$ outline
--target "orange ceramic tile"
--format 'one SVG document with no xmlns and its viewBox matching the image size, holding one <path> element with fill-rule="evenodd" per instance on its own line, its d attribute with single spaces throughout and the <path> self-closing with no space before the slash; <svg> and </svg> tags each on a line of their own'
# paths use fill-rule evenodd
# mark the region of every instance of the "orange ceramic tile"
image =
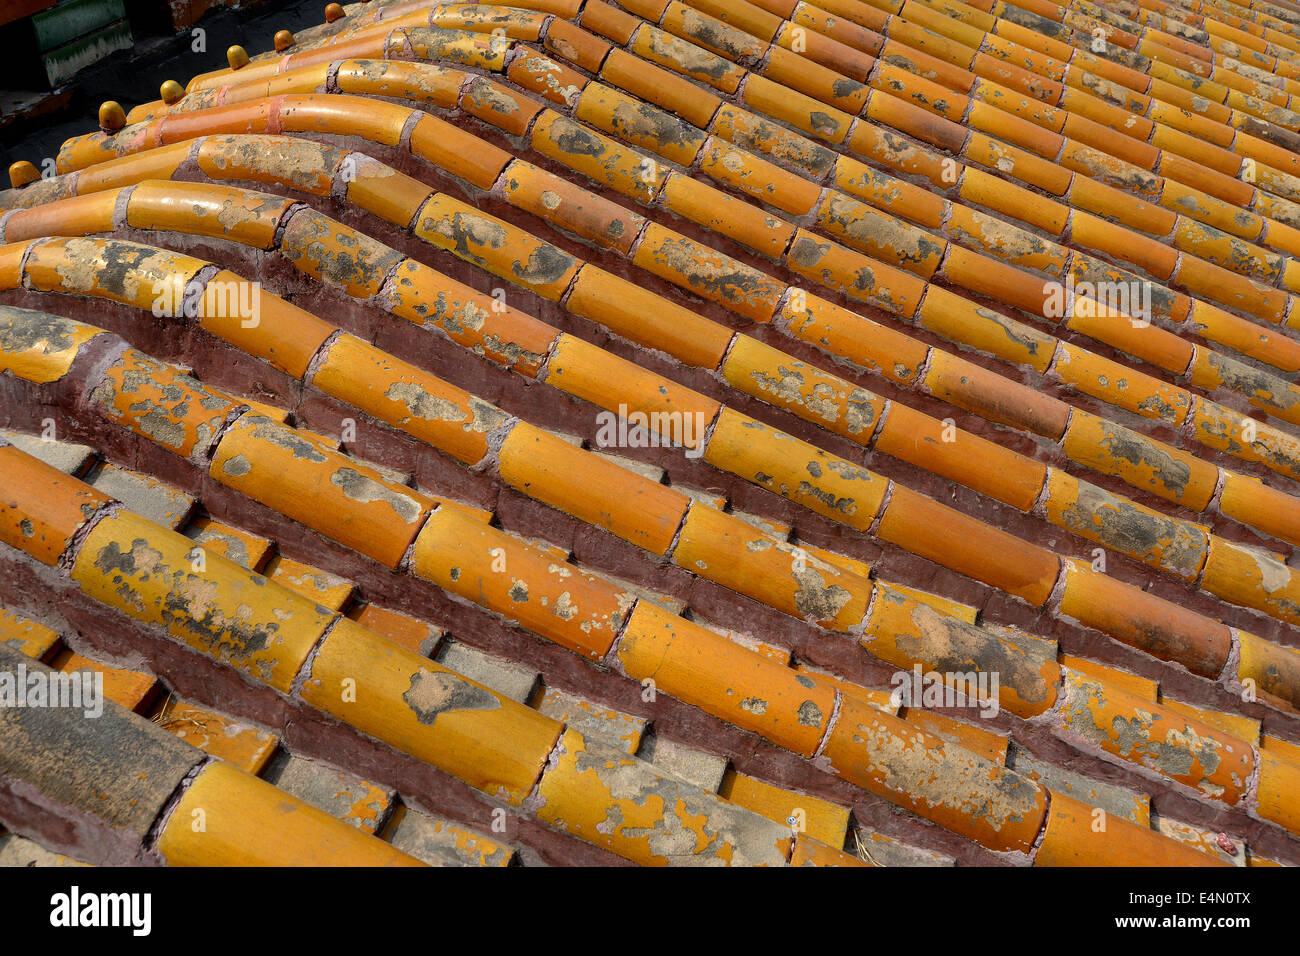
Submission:
<svg viewBox="0 0 1300 956">
<path fill-rule="evenodd" d="M 873 588 L 869 581 L 822 561 L 794 546 L 761 532 L 734 516 L 695 502 L 686 517 L 672 555 L 674 563 L 692 573 L 752 597 L 787 614 L 843 633 L 861 623 Z"/>
<path fill-rule="evenodd" d="M 160 363 L 133 349 L 127 349 L 106 371 L 91 393 L 91 400 L 98 405 L 105 417 L 156 442 L 181 457 L 207 454 L 223 425 L 239 405 L 238 401 L 206 387 L 176 367 Z"/>
<path fill-rule="evenodd" d="M 115 211 L 119 193 L 113 190 L 71 197 L 16 211 L 5 220 L 4 235 L 7 242 L 16 242 L 29 239 L 60 235 L 77 235 L 110 234 L 114 231 Z"/>
<path fill-rule="evenodd" d="M 1047 602 L 1059 572 L 1059 558 L 1046 549 L 1033 545 L 940 503 L 895 484 L 876 533 L 882 539 L 935 562 L 1020 597 L 1036 607 Z"/>
<path fill-rule="evenodd" d="M 15 646 L 23 654 L 34 659 L 48 662 L 49 658 L 62 646 L 62 640 L 58 632 L 37 622 L 15 613 L 4 607 L 0 607 L 0 644 Z"/>
<path fill-rule="evenodd" d="M 397 566 L 427 516 L 431 504 L 423 495 L 390 480 L 341 453 L 320 450 L 285 427 L 249 413 L 235 422 L 224 434 L 208 471 L 214 479 L 392 568 Z"/>
<path fill-rule="evenodd" d="M 878 209 L 882 209 L 931 229 L 938 228 L 947 212 L 949 204 L 941 197 L 930 191 L 876 170 L 848 156 L 840 156 L 835 166 L 835 184 L 838 188 Z"/>
<path fill-rule="evenodd" d="M 1300 764 L 1281 758 L 1271 751 L 1261 751 L 1259 755 L 1259 777 L 1256 812 L 1262 818 L 1278 824 L 1293 833 L 1300 832 L 1300 816 L 1295 805 L 1294 795 L 1300 787 Z"/>
<path fill-rule="evenodd" d="M 1075 299 L 1075 306 L 1066 320 L 1066 327 L 1111 346 L 1122 352 L 1151 364 L 1175 376 L 1180 376 L 1189 368 L 1194 356 L 1194 345 L 1176 334 L 1154 325 L 1143 325 L 1116 309 L 1100 307 L 1093 300 Z"/>
<path fill-rule="evenodd" d="M 1162 659 L 1181 662 L 1196 674 L 1215 677 L 1220 673 L 1229 654 L 1231 639 L 1228 628 L 1222 624 L 1077 563 L 1067 561 L 1065 583 L 1059 606 L 1061 614 Z"/>
<path fill-rule="evenodd" d="M 177 169 L 195 150 L 194 142 L 183 142 L 155 148 L 103 162 L 79 172 L 76 179 L 77 192 L 82 195 L 127 185 L 147 179 L 171 179 Z M 224 149 L 231 137 L 217 135 L 208 137 L 200 144 L 195 158 L 201 168 L 207 170 L 211 162 L 207 157 L 219 154 L 234 160 Z M 267 139 L 287 139 L 274 136 Z M 249 159 L 253 165 L 257 161 Z"/>
<path fill-rule="evenodd" d="M 1238 545 L 1220 537 L 1211 537 L 1210 551 L 1200 585 L 1205 590 L 1237 605 L 1262 611 L 1278 619 L 1295 623 L 1300 621 L 1300 583 L 1293 569 L 1263 549 Z"/>
<path fill-rule="evenodd" d="M 1212 497 L 1218 480 L 1218 468 L 1186 452 L 1076 408 L 1063 442 L 1063 450 L 1070 459 L 1102 473 L 1121 477 L 1129 484 L 1198 511 L 1204 511 Z"/>
<path fill-rule="evenodd" d="M 909 706 L 905 715 L 907 722 L 914 725 L 938 738 L 965 748 L 994 764 L 1005 764 L 1007 755 L 1008 736 L 985 730 L 973 724 L 936 713 Z"/>
<path fill-rule="evenodd" d="M 1110 359 L 1069 343 L 1060 343 L 1052 373 L 1065 383 L 1107 403 L 1148 418 L 1162 420 L 1172 426 L 1180 425 L 1188 416 L 1192 399 L 1189 392 Z"/>
<path fill-rule="evenodd" d="M 354 157 L 348 171 L 346 197 L 349 202 L 404 229 L 409 227 L 416 214 L 434 191 L 418 180 L 398 172 L 391 167 L 366 157 Z"/>
<path fill-rule="evenodd" d="M 645 23 L 637 32 L 627 50 L 638 57 L 713 87 L 723 93 L 730 94 L 736 91 L 742 79 L 748 75 L 745 69 L 702 47 Z"/>
<path fill-rule="evenodd" d="M 787 266 L 794 272 L 814 282 L 843 293 L 852 298 L 877 307 L 902 318 L 909 318 L 916 312 L 926 287 L 924 279 L 862 255 L 832 241 L 823 239 L 803 229 L 799 229 L 786 257 Z"/>
<path fill-rule="evenodd" d="M 1069 138 L 1067 142 L 1103 151 L 1123 162 L 1144 170 L 1153 170 L 1162 156 L 1160 149 L 1126 136 L 1115 136 L 1115 130 L 1086 118 L 1070 114 L 1065 123 L 1063 132 Z"/>
<path fill-rule="evenodd" d="M 1071 219 L 1071 241 L 1089 249 L 1099 251 L 1134 264 L 1162 280 L 1168 280 L 1179 261 L 1178 251 L 1157 241 L 1083 212 L 1076 212 Z"/>
<path fill-rule="evenodd" d="M 943 227 L 949 238 L 970 248 L 983 249 L 999 259 L 1010 264 L 1054 276 L 1063 275 L 1069 252 L 1065 248 L 1002 220 L 954 203 L 951 214 Z"/>
<path fill-rule="evenodd" d="M 443 629 L 429 622 L 392 609 L 384 608 L 371 603 L 355 604 L 347 613 L 348 618 L 403 647 L 427 657 L 432 657 L 445 633 Z"/>
<path fill-rule="evenodd" d="M 601 68 L 601 78 L 640 99 L 652 102 L 700 129 L 706 128 L 720 105 L 720 98 L 701 89 L 693 83 L 621 49 L 614 49 Z"/>
<path fill-rule="evenodd" d="M 1286 492 L 1269 487 L 1258 479 L 1224 469 L 1224 482 L 1218 503 L 1219 509 L 1226 515 L 1242 523 L 1264 531 L 1292 544 L 1300 544 L 1300 515 L 1294 505 L 1294 498 Z"/>
<path fill-rule="evenodd" d="M 783 49 L 797 52 L 808 59 L 840 74 L 864 83 L 875 64 L 875 58 L 861 48 L 842 42 L 819 30 L 811 30 L 787 20 L 779 30 L 775 40 Z M 870 44 L 869 32 L 859 28 L 858 36 Z M 855 26 L 848 22 L 849 27 Z"/>
<path fill-rule="evenodd" d="M 339 92 L 347 94 L 381 95 L 450 110 L 456 106 L 464 76 L 461 71 L 425 63 L 411 63 L 389 60 L 349 60 L 339 63 L 334 73 L 334 80 Z M 325 64 L 324 68 L 328 74 L 330 67 Z"/>
<path fill-rule="evenodd" d="M 327 285 L 339 288 L 351 298 L 367 299 L 378 293 L 388 277 L 404 257 L 400 253 L 360 232 L 309 209 L 304 209 L 294 214 L 281 234 L 280 247 L 282 253 L 297 269 Z"/>
<path fill-rule="evenodd" d="M 1053 707 L 1060 675 L 1053 644 L 1007 630 L 1000 633 L 976 626 L 894 586 L 881 584 L 865 625 L 860 643 L 874 656 L 908 673 L 920 665 L 923 671 L 942 669 L 951 673 L 934 681 L 961 693 L 967 699 L 982 699 L 978 675 L 998 673 L 997 699 L 1008 711 L 1028 719 Z"/>
<path fill-rule="evenodd" d="M 620 44 L 626 44 L 641 21 L 616 7 L 598 0 L 590 0 L 583 7 L 580 23 L 584 28 L 609 38 Z"/>
<path fill-rule="evenodd" d="M 666 181 L 660 200 L 664 208 L 688 220 L 745 245 L 770 259 L 780 259 L 795 231 L 795 227 L 787 221 L 766 213 L 749 203 L 732 197 L 709 185 L 684 174 L 674 173 Z"/>
<path fill-rule="evenodd" d="M 473 207 L 445 194 L 436 194 L 419 213 L 414 231 L 417 236 L 497 275 L 551 300 L 558 300 L 567 289 L 578 268 L 577 260 L 559 249 L 502 220 L 481 213 Z"/>
<path fill-rule="evenodd" d="M 390 312 L 416 323 L 434 325 L 454 341 L 477 354 L 529 377 L 535 375 L 541 367 L 550 346 L 559 334 L 558 330 L 511 306 L 451 279 L 419 262 L 407 258 L 395 271 L 387 287 Z"/>
<path fill-rule="evenodd" d="M 771 319 L 786 287 L 779 281 L 716 250 L 699 244 L 676 232 L 651 221 L 647 228 L 632 260 L 636 265 L 712 301 L 719 302 L 735 313 L 756 322 L 765 322 Z"/>
<path fill-rule="evenodd" d="M 488 453 L 488 435 L 506 423 L 506 414 L 476 397 L 347 333 L 336 338 L 316 367 L 312 385 L 428 443 L 467 464 L 477 464 Z"/>
<path fill-rule="evenodd" d="M 1057 343 L 1055 338 L 1010 317 L 936 286 L 930 286 L 917 318 L 919 324 L 951 341 L 996 355 L 1009 362 L 1045 372 L 1050 365 Z M 1012 298 L 1009 280 L 1021 286 L 1023 293 L 1015 304 L 1022 308 L 1043 302 L 1044 280 L 959 247 L 952 247 L 944 267 L 947 277 L 971 291 L 986 295 L 994 288 L 1001 287 L 1003 300 Z"/>
<path fill-rule="evenodd" d="M 690 365 L 711 369 L 719 364 L 734 334 L 727 328 L 673 303 L 626 279 L 588 265 L 582 268 L 565 303 L 569 311 L 602 324 L 615 333 L 645 346 L 663 351 Z"/>
<path fill-rule="evenodd" d="M 1161 174 L 1167 180 L 1174 180 L 1236 206 L 1248 208 L 1256 192 L 1255 187 L 1225 174 L 1208 168 L 1170 152 L 1164 152 L 1161 161 Z"/>
<path fill-rule="evenodd" d="M 885 402 L 879 397 L 840 378 L 793 359 L 789 355 L 745 335 L 738 335 L 722 369 L 723 378 L 734 387 L 771 404 L 789 409 L 798 415 L 862 444 L 868 444 L 876 429 Z"/>
<path fill-rule="evenodd" d="M 533 99 L 480 76 L 470 79 L 461 96 L 461 107 L 467 113 L 513 136 L 524 136 L 535 118 L 544 107 Z"/>
<path fill-rule="evenodd" d="M 1235 805 L 1244 794 L 1255 763 L 1254 752 L 1248 744 L 1202 722 L 1181 715 L 1160 704 L 1150 702 L 1085 675 L 1078 674 L 1064 671 L 1064 703 L 1061 709 L 1063 733 L 1098 747 L 1117 758 L 1145 767 L 1228 804 Z"/>
<path fill-rule="evenodd" d="M 397 146 L 411 113 L 408 107 L 372 99 L 364 100 L 364 110 L 348 98 L 325 94 L 302 94 L 283 97 L 276 114 L 279 130 L 287 134 L 303 132 L 358 136 L 387 146 Z M 166 142 L 193 135 L 180 124 L 174 124 L 173 120 L 184 119 L 185 113 L 163 120 Z"/>
<path fill-rule="evenodd" d="M 765 60 L 759 71 L 763 77 L 802 95 L 807 95 L 819 102 L 852 116 L 857 115 L 866 104 L 871 89 L 856 79 L 847 77 L 840 72 L 808 58 L 806 53 L 797 54 L 775 44 L 768 49 Z"/>
<path fill-rule="evenodd" d="M 1116 686 L 1140 698 L 1155 703 L 1159 697 L 1159 687 L 1158 682 L 1090 660 L 1062 654 L 1060 663 L 1065 667 L 1091 677 L 1099 679 L 1102 683 Z"/>
<path fill-rule="evenodd" d="M 1287 760 L 1293 763 L 1300 764 L 1300 744 L 1265 734 L 1260 741 L 1260 748 L 1265 751 L 1272 752 L 1274 756 Z"/>
<path fill-rule="evenodd" d="M 55 670 L 68 675 L 79 671 L 101 676 L 103 697 L 135 713 L 143 713 L 151 703 L 158 684 L 156 676 L 148 673 L 109 666 L 65 648 L 56 654 L 50 662 L 50 666 Z"/>
<path fill-rule="evenodd" d="M 761 155 L 767 156 L 779 164 L 815 180 L 821 180 L 834 165 L 838 154 L 812 140 L 791 131 L 787 127 L 745 110 L 724 103 L 715 116 L 710 132 L 727 141 Z"/>
<path fill-rule="evenodd" d="M 941 87 L 963 94 L 968 94 L 976 85 L 976 78 L 966 67 L 971 63 L 968 49 L 963 51 L 959 57 L 953 58 L 943 51 L 934 55 L 911 47 L 893 37 L 883 41 L 879 57 L 889 66 L 917 76 L 925 80 L 938 83 Z M 939 109 L 940 113 L 951 118 L 950 109 Z"/>
<path fill-rule="evenodd" d="M 201 326 L 213 334 L 296 378 L 301 377 L 318 349 L 334 330 L 332 326 L 308 312 L 254 286 L 248 280 L 222 269 L 207 284 L 214 291 L 198 298 L 198 316 Z M 255 305 L 255 311 L 245 307 Z"/>
<path fill-rule="evenodd" d="M 654 198 L 668 173 L 667 167 L 557 113 L 545 111 L 533 125 L 531 146 L 543 155 L 593 180 L 598 186 L 607 187 L 647 204 Z"/>
<path fill-rule="evenodd" d="M 821 742 L 834 708 L 835 696 L 833 691 L 718 634 L 656 608 L 647 602 L 640 602 L 632 614 L 615 652 L 624 671 L 636 681 L 652 680 L 659 691 L 735 725 L 754 732 L 799 755 L 810 756 Z"/>
<path fill-rule="evenodd" d="M 319 605 L 337 612 L 350 603 L 357 587 L 352 582 L 310 565 L 295 561 L 278 554 L 266 566 L 263 572 L 267 578 L 313 601 Z"/>
<path fill-rule="evenodd" d="M 59 380 L 70 370 L 83 344 L 104 330 L 59 316 L 25 310 L 5 309 L 0 315 L 0 372 L 7 371 L 24 381 L 45 384 Z"/>
<path fill-rule="evenodd" d="M 1047 809 L 1047 792 L 1032 781 L 980 757 L 962 747 L 951 745 L 894 717 L 848 697 L 842 697 L 839 717 L 821 755 L 837 775 L 991 849 L 1027 851 L 1032 846 Z"/>
<path fill-rule="evenodd" d="M 1260 216 L 1170 179 L 1166 179 L 1165 187 L 1160 196 L 1160 204 L 1175 213 L 1181 213 L 1195 220 L 1248 240 L 1257 240 L 1263 229 L 1263 220 Z M 1171 217 L 1167 229 L 1157 234 L 1164 235 L 1173 228 L 1177 217 Z"/>
<path fill-rule="evenodd" d="M 788 172 L 752 154 L 711 136 L 700 155 L 700 170 L 715 180 L 744 192 L 756 200 L 795 215 L 803 215 L 810 212 L 819 199 L 821 189 L 815 184 Z"/>
<path fill-rule="evenodd" d="M 574 336 L 563 334 L 547 362 L 547 383 L 614 413 L 639 413 L 646 418 L 628 422 L 662 437 L 664 445 L 672 443 L 689 448 L 701 448 L 707 428 L 721 407 L 719 403 Z M 618 438 L 613 420 L 606 418 L 610 424 L 609 437 Z M 596 445 L 603 444 L 601 432 L 597 436 Z"/>
<path fill-rule="evenodd" d="M 891 405 L 874 447 L 877 451 L 954 480 L 1026 512 L 1031 508 L 1043 485 L 1047 469 L 1045 465 L 973 434 L 952 428 L 942 422 L 895 401 Z"/>
<path fill-rule="evenodd" d="M 878 86 L 879 94 L 872 97 L 868 102 L 865 118 L 955 154 L 959 153 L 969 137 L 969 131 L 959 123 L 901 96 L 888 95 L 893 91 L 886 86 Z M 946 96 L 936 88 L 931 91 L 933 95 L 939 96 L 944 104 L 965 99 L 950 93 Z M 955 105 L 947 111 L 960 120 L 961 109 Z M 856 152 L 863 152 L 851 138 L 850 145 Z M 895 83 L 911 82 L 896 78 Z M 906 76 L 900 70 L 898 76 Z"/>
<path fill-rule="evenodd" d="M 1058 236 L 1063 233 L 1068 217 L 1068 209 L 1060 203 L 1048 199 L 1028 190 L 972 167 L 967 167 L 961 178 L 959 194 L 963 201 L 976 204 L 1016 218 Z"/>
<path fill-rule="evenodd" d="M 73 536 L 109 499 L 94 489 L 8 444 L 0 448 L 0 472 L 4 477 L 0 494 L 0 540 L 45 564 L 53 566 L 71 544 Z"/>
<path fill-rule="evenodd" d="M 560 830 L 644 866 L 695 865 L 784 866 L 793 843 L 790 830 L 730 803 L 695 785 L 661 773 L 651 764 L 628 755 L 612 744 L 584 740 L 579 731 L 568 729 L 539 786 L 538 819 Z"/>
<path fill-rule="evenodd" d="M 1066 87 L 1061 94 L 1060 106 L 1069 111 L 1071 115 L 1088 119 L 1146 144 L 1155 127 L 1153 120 L 1160 118 L 1159 111 L 1154 108 L 1147 116 L 1138 115 L 1121 106 L 1114 105 L 1101 98 L 1072 87 Z M 1090 145 L 1104 149 L 1105 143 L 1094 142 L 1090 139 L 1084 139 Z M 1078 133 L 1072 132 L 1067 124 L 1066 134 L 1083 139 Z M 1171 109 L 1163 104 L 1158 105 L 1165 109 Z"/>
<path fill-rule="evenodd" d="M 67 238 L 50 240 L 33 244 L 24 264 L 23 277 L 28 288 L 44 292 L 61 292 L 108 299 L 166 315 L 176 315 L 183 305 L 183 296 L 172 296 L 170 301 L 156 290 L 184 289 L 187 283 L 206 263 L 199 259 L 135 243 L 109 239 Z M 131 282 L 105 280 L 109 275 L 122 275 L 120 262 L 128 264 Z"/>
<path fill-rule="evenodd" d="M 193 541 L 124 510 L 97 523 L 85 540 L 70 573 L 88 595 L 143 622 L 164 628 L 173 638 L 287 693 L 294 678 L 332 617 L 325 609 L 218 556 L 209 554 L 198 571 Z"/>
<path fill-rule="evenodd" d="M 962 158 L 990 169 L 1014 176 L 1018 181 L 1040 188 L 1055 196 L 1064 195 L 1072 182 L 1073 175 L 1068 168 L 1046 160 L 1013 146 L 1006 145 L 980 132 L 970 134 L 969 143 L 959 152 Z"/>
<path fill-rule="evenodd" d="M 128 199 L 126 221 L 132 228 L 204 235 L 265 249 L 274 248 L 276 235 L 287 212 L 295 201 L 216 184 L 145 181 L 135 186 Z"/>
<path fill-rule="evenodd" d="M 1286 371 L 1300 370 L 1300 346 L 1284 334 L 1279 334 L 1252 321 L 1233 315 L 1222 309 L 1198 299 L 1191 304 L 1191 331 L 1210 341 L 1220 344 L 1242 355 Z"/>
<path fill-rule="evenodd" d="M 337 819 L 220 760 L 206 766 L 181 797 L 158 837 L 157 851 L 170 866 L 324 866 L 332 865 L 417 866 L 421 863 L 367 833 Z M 195 828 L 196 811 L 202 814 L 203 828 Z"/>
<path fill-rule="evenodd" d="M 275 734 L 240 723 L 222 714 L 175 700 L 169 697 L 153 717 L 154 722 L 188 743 L 250 774 L 260 774 L 278 748 L 278 738 Z"/>
<path fill-rule="evenodd" d="M 608 582 L 570 565 L 555 564 L 536 550 L 458 510 L 440 507 L 430 518 L 416 542 L 412 567 L 416 574 L 451 592 L 488 608 L 531 631 L 590 658 L 600 660 L 608 650 L 625 617 L 631 597 Z"/>
<path fill-rule="evenodd" d="M 1221 711 L 1199 708 L 1183 702 L 1162 696 L 1160 702 L 1162 706 L 1176 713 L 1216 728 L 1226 734 L 1252 745 L 1258 745 L 1260 741 L 1260 721 L 1237 714 Z"/>
<path fill-rule="evenodd" d="M 272 547 L 269 539 L 223 523 L 206 516 L 198 516 L 184 530 L 185 534 L 206 551 L 228 559 L 247 569 L 259 572 Z"/>
<path fill-rule="evenodd" d="M 886 479 L 730 409 L 723 408 L 704 456 L 707 461 L 836 521 L 864 531 L 870 527 L 883 499 L 887 483 Z"/>
<path fill-rule="evenodd" d="M 946 189 L 963 168 L 956 160 L 939 152 L 917 144 L 887 126 L 860 119 L 854 126 L 847 143 L 852 152 L 904 175 L 924 177 L 937 189 Z"/>
<path fill-rule="evenodd" d="M 910 226 L 891 215 L 879 211 L 850 197 L 832 192 L 827 195 L 819 210 L 818 223 L 824 231 L 873 258 L 902 268 L 926 279 L 930 278 L 938 267 L 948 243 L 921 229 Z"/>
<path fill-rule="evenodd" d="M 856 365 L 880 373 L 899 384 L 910 385 L 915 382 L 928 353 L 928 348 L 916 339 L 859 315 L 818 296 L 806 293 L 801 296 L 787 295 L 782 307 L 781 319 L 793 336 Z"/>
<path fill-rule="evenodd" d="M 1111 493 L 1053 467 L 1049 472 L 1043 508 L 1047 520 L 1080 536 L 1191 582 L 1195 580 L 1205 562 L 1209 536 L 1204 528 L 1162 513 Z"/>
<path fill-rule="evenodd" d="M 524 493 L 661 556 L 667 552 L 690 502 L 686 495 L 650 481 L 568 443 L 523 421 L 510 430 L 499 452 L 499 468 L 502 480 Z M 577 474 L 584 477 L 579 485 L 572 480 Z"/>
<path fill-rule="evenodd" d="M 1293 707 L 1300 703 L 1300 653 L 1292 648 L 1286 648 L 1245 631 L 1237 629 L 1235 633 L 1238 640 L 1239 656 L 1235 675 L 1238 682 L 1244 684 L 1248 681 L 1253 682 L 1253 689 L 1276 698 Z"/>
<path fill-rule="evenodd" d="M 574 118 L 634 146 L 640 146 L 683 166 L 690 166 L 708 135 L 674 115 L 603 84 L 593 82 L 588 84 L 581 95 L 574 110 Z"/>
<path fill-rule="evenodd" d="M 348 724 L 446 772 L 477 789 L 517 806 L 532 789 L 563 726 L 527 707 L 467 679 L 344 618 L 332 631 L 318 650 L 302 690 L 302 699 Z"/>
<path fill-rule="evenodd" d="M 521 48 L 519 55 L 512 60 L 507 71 L 507 76 L 512 82 L 557 104 L 567 106 L 572 104 L 588 82 L 587 78 L 559 62 L 530 49 Z"/>
<path fill-rule="evenodd" d="M 1071 141 L 1061 135 L 1041 128 L 1028 120 L 976 99 L 964 119 L 971 129 L 979 130 L 997 138 L 1014 144 L 1047 160 L 1054 160 L 1061 152 L 1062 146 Z"/>
<path fill-rule="evenodd" d="M 1271 253 L 1256 245 L 1210 226 L 1196 222 L 1185 216 L 1180 219 L 1173 238 L 1178 248 L 1208 262 L 1269 285 L 1276 285 L 1289 261 L 1285 257 Z M 1271 321 L 1272 315 L 1265 318 Z"/>
<path fill-rule="evenodd" d="M 733 62 L 751 58 L 758 59 L 766 51 L 771 35 L 765 40 L 715 17 L 673 1 L 667 7 L 662 18 L 646 17 L 652 23 L 657 22 L 669 33 L 688 40 Z M 773 34 L 780 20 L 768 20 Z"/>
<path fill-rule="evenodd" d="M 932 353 L 925 381 L 925 389 L 932 396 L 973 412 L 988 420 L 1027 430 L 1058 440 L 1066 429 L 1071 407 L 1041 391 L 1003 377 L 955 355 L 935 349 Z M 939 290 L 932 286 L 927 301 Z"/>
<path fill-rule="evenodd" d="M 878 585 L 883 593 L 891 591 L 898 592 L 938 611 L 944 615 L 953 617 L 973 625 L 978 619 L 978 609 L 970 605 L 959 603 L 925 591 L 895 583 L 880 581 Z"/>
<path fill-rule="evenodd" d="M 609 44 L 588 32 L 560 19 L 550 20 L 544 44 L 549 51 L 574 63 L 590 73 L 597 73 L 611 48 Z"/>
<path fill-rule="evenodd" d="M 728 770 L 718 794 L 723 798 L 777 822 L 788 825 L 798 834 L 807 836 L 830 847 L 839 847 L 844 844 L 850 821 L 850 810 L 815 797 L 778 787 L 757 778 Z"/>
<path fill-rule="evenodd" d="M 848 113 L 761 76 L 750 74 L 743 88 L 742 95 L 743 106 L 787 124 L 817 139 L 832 143 L 842 143 L 848 134 L 853 116 Z"/>
<path fill-rule="evenodd" d="M 489 189 L 512 158 L 509 153 L 428 114 L 422 116 L 410 132 L 409 147 L 413 155 L 430 162 L 441 169 L 482 189 Z"/>
<path fill-rule="evenodd" d="M 1199 867 L 1221 865 L 1211 857 L 1181 842 L 1165 837 L 1148 827 L 1138 825 L 1115 815 L 1107 815 L 1105 828 L 1097 828 L 1098 812 L 1087 804 L 1052 790 L 1043 840 L 1035 857 L 1035 866 L 1184 866 Z"/>
</svg>

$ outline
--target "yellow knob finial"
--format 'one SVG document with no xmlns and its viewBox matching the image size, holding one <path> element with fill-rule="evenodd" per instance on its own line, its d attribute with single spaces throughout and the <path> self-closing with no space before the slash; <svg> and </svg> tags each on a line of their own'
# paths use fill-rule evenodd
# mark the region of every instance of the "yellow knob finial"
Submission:
<svg viewBox="0 0 1300 956">
<path fill-rule="evenodd" d="M 38 170 L 35 165 L 27 161 L 19 161 L 9 165 L 9 178 L 13 189 L 21 188 L 41 178 Z"/>
<path fill-rule="evenodd" d="M 99 126 L 103 131 L 111 133 L 122 129 L 126 124 L 126 115 L 122 106 L 115 101 L 107 101 L 100 105 L 98 113 Z"/>
</svg>

